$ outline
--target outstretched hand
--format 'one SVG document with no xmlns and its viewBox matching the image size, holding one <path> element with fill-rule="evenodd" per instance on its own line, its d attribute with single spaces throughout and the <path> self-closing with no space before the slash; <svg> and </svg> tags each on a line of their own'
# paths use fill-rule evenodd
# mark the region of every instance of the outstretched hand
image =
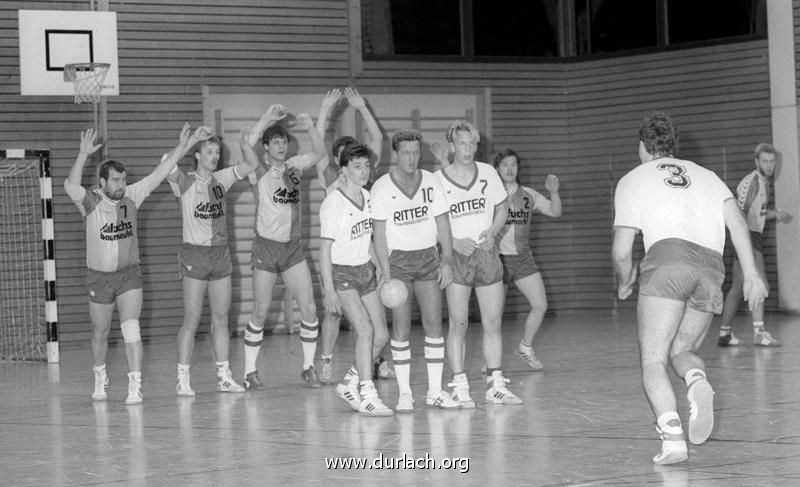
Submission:
<svg viewBox="0 0 800 487">
<path fill-rule="evenodd" d="M 355 109 L 360 110 L 366 107 L 366 103 L 363 98 L 354 87 L 345 87 L 344 93 L 347 98 L 349 105 L 353 106 Z"/>
<path fill-rule="evenodd" d="M 179 141 L 183 144 L 188 143 L 191 134 L 191 130 L 189 122 L 186 122 L 182 128 L 179 137 Z"/>
<path fill-rule="evenodd" d="M 338 103 L 341 98 L 342 94 L 340 89 L 336 88 L 328 91 L 322 101 L 321 106 L 321 112 L 326 112 Z"/>
<path fill-rule="evenodd" d="M 288 109 L 284 105 L 278 104 L 274 104 L 269 106 L 265 113 L 268 118 L 274 121 L 282 120 L 288 113 Z"/>
<path fill-rule="evenodd" d="M 104 144 L 100 143 L 95 144 L 97 134 L 93 128 L 90 128 L 85 131 L 81 132 L 81 136 L 80 147 L 79 152 L 86 155 L 90 155 L 99 149 Z"/>
<path fill-rule="evenodd" d="M 297 123 L 301 129 L 308 131 L 314 128 L 312 119 L 309 114 L 305 113 L 301 113 L 296 116 Z"/>
<path fill-rule="evenodd" d="M 215 132 L 211 127 L 205 126 L 199 126 L 194 132 L 189 139 L 189 143 L 193 145 L 199 142 L 207 140 L 214 136 Z"/>
<path fill-rule="evenodd" d="M 556 175 L 551 174 L 546 177 L 545 186 L 550 193 L 554 193 L 559 191 L 560 184 L 559 179 Z"/>
<path fill-rule="evenodd" d="M 431 142 L 433 143 L 428 143 L 428 147 L 431 153 L 438 162 L 443 166 L 449 165 L 449 149 L 443 144 L 436 142 Z"/>
</svg>

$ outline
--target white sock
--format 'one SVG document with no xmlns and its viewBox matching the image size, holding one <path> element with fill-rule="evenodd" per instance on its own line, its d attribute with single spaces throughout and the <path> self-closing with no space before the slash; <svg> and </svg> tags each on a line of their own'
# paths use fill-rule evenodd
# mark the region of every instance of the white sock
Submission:
<svg viewBox="0 0 800 487">
<path fill-rule="evenodd" d="M 445 342 L 443 337 L 436 338 L 425 336 L 424 354 L 428 376 L 428 391 L 436 393 L 441 391 L 441 387 L 444 364 L 445 350 Z"/>
<path fill-rule="evenodd" d="M 313 364 L 317 345 L 316 341 L 319 331 L 319 324 L 318 319 L 311 323 L 301 320 L 300 336 L 303 354 L 303 371 L 314 365 Z"/>
<path fill-rule="evenodd" d="M 190 364 L 184 364 L 178 363 L 177 366 L 177 371 L 178 375 L 188 374 L 190 371 Z"/>
<path fill-rule="evenodd" d="M 391 340 L 390 343 L 392 357 L 398 385 L 398 390 L 399 394 L 411 394 L 410 379 L 410 371 L 411 357 L 410 344 L 407 340 L 403 342 Z"/>
<path fill-rule="evenodd" d="M 244 342 L 245 347 L 244 348 L 245 355 L 244 360 L 244 370 L 245 376 L 250 373 L 257 370 L 256 363 L 262 342 L 263 342 L 263 327 L 259 328 L 255 326 L 252 322 L 249 322 L 245 329 Z"/>
<path fill-rule="evenodd" d="M 701 369 L 697 368 L 693 368 L 686 372 L 684 379 L 687 386 L 701 378 L 706 379 L 706 373 Z"/>
</svg>

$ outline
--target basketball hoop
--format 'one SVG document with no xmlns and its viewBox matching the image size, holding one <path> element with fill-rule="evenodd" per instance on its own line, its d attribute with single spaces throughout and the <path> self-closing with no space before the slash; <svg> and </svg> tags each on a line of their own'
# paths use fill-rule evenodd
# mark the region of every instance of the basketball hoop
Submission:
<svg viewBox="0 0 800 487">
<path fill-rule="evenodd" d="M 101 91 L 103 87 L 103 83 L 110 67 L 109 63 L 73 63 L 64 66 L 64 77 L 65 81 L 73 81 L 75 92 L 74 102 L 77 104 L 84 103 L 99 103 L 101 99 Z"/>
</svg>

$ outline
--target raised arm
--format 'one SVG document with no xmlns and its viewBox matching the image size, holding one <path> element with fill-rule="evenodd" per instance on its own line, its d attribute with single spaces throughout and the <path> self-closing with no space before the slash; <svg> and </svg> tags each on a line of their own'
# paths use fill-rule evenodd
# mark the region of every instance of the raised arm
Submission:
<svg viewBox="0 0 800 487">
<path fill-rule="evenodd" d="M 383 134 L 376 120 L 369 109 L 365 101 L 355 88 L 347 87 L 344 92 L 350 106 L 354 107 L 362 116 L 364 120 L 368 134 L 369 140 L 364 142 L 377 157 L 373 165 L 373 172 L 381 160 L 383 138 Z"/>
<path fill-rule="evenodd" d="M 214 130 L 209 127 L 204 126 L 198 127 L 192 134 L 188 121 L 183 127 L 180 134 L 178 144 L 165 156 L 161 160 L 154 170 L 147 177 L 152 179 L 155 185 L 160 184 L 174 168 L 177 164 L 195 144 L 207 140 L 214 135 Z"/>
<path fill-rule="evenodd" d="M 304 170 L 311 166 L 316 164 L 325 157 L 325 152 L 324 143 L 322 138 L 317 131 L 311 118 L 307 113 L 304 113 L 297 115 L 298 124 L 307 132 L 311 140 L 312 152 L 308 154 L 308 159 L 305 165 L 297 167 L 301 170 Z"/>
<path fill-rule="evenodd" d="M 240 132 L 239 143 L 243 158 L 239 163 L 237 167 L 237 170 L 241 178 L 245 178 L 256 170 L 260 162 L 258 156 L 249 141 L 249 135 L 250 131 L 245 128 Z"/>
<path fill-rule="evenodd" d="M 79 152 L 65 182 L 65 188 L 69 185 L 76 187 L 81 186 L 82 180 L 82 173 L 88 157 L 102 147 L 102 143 L 96 145 L 96 133 L 94 129 L 90 128 L 85 131 L 81 132 L 81 138 L 79 148 Z"/>
<path fill-rule="evenodd" d="M 550 206 L 549 211 L 543 211 L 543 214 L 552 217 L 560 217 L 562 214 L 562 202 L 559 194 L 560 184 L 558 177 L 551 174 L 546 177 L 545 186 L 550 194 Z"/>
<path fill-rule="evenodd" d="M 729 230 L 732 242 L 742 269 L 744 279 L 743 288 L 744 297 L 751 310 L 763 301 L 768 295 L 766 285 L 761 278 L 757 269 L 753 255 L 752 245 L 750 241 L 748 226 L 735 200 L 731 198 L 724 202 L 724 214 L 725 224 Z"/>
<path fill-rule="evenodd" d="M 321 103 L 319 115 L 316 124 L 317 131 L 323 141 L 323 146 L 328 127 L 328 122 L 332 109 L 339 101 L 342 95 L 340 89 L 332 89 L 327 92 Z M 324 190 L 325 182 L 325 170 L 330 163 L 330 156 L 326 150 L 326 155 L 316 163 L 317 178 Z"/>
<path fill-rule="evenodd" d="M 248 138 L 248 143 L 252 146 L 256 146 L 259 142 L 265 130 L 269 127 L 285 117 L 288 112 L 287 108 L 280 104 L 273 104 L 267 108 L 267 109 L 256 124 L 251 128 Z"/>
</svg>

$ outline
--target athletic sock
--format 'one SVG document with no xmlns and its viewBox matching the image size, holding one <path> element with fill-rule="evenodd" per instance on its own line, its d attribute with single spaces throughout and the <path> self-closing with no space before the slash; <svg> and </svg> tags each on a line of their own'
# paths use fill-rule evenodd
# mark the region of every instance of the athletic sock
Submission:
<svg viewBox="0 0 800 487">
<path fill-rule="evenodd" d="M 410 374 L 411 354 L 409 341 L 400 342 L 400 341 L 390 340 L 391 352 L 398 385 L 398 390 L 399 394 L 411 394 L 410 379 Z"/>
<path fill-rule="evenodd" d="M 441 391 L 441 387 L 444 364 L 445 350 L 445 342 L 443 337 L 434 338 L 426 336 L 425 343 L 424 352 L 428 377 L 428 391 L 436 393 Z"/>
<path fill-rule="evenodd" d="M 257 327 L 251 322 L 249 322 L 245 329 L 244 342 L 245 347 L 244 348 L 245 355 L 244 360 L 244 372 L 245 376 L 250 373 L 257 370 L 256 363 L 262 342 L 263 342 L 263 327 Z"/>
<path fill-rule="evenodd" d="M 753 321 L 753 325 L 754 333 L 760 333 L 765 331 L 764 321 Z"/>
<path fill-rule="evenodd" d="M 732 327 L 730 326 L 723 326 L 720 328 L 720 332 L 719 335 L 722 336 L 726 336 L 731 334 L 732 332 Z"/>
<path fill-rule="evenodd" d="M 319 323 L 317 319 L 312 323 L 301 320 L 300 336 L 303 354 L 303 371 L 313 366 L 317 343 L 316 343 L 319 330 Z"/>
<path fill-rule="evenodd" d="M 184 364 L 178 363 L 177 366 L 177 371 L 178 375 L 186 374 L 190 372 L 190 364 Z"/>
</svg>

